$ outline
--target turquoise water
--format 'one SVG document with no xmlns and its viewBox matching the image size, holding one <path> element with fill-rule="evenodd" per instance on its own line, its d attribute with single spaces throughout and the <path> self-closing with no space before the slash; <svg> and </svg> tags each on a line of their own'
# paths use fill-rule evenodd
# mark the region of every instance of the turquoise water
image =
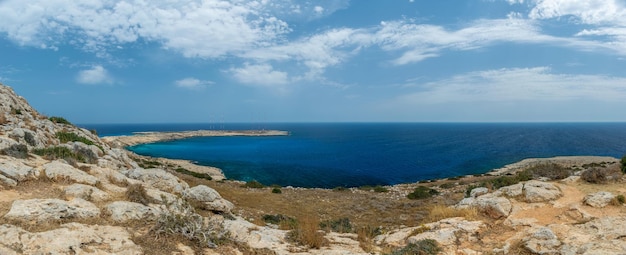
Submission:
<svg viewBox="0 0 626 255">
<path fill-rule="evenodd" d="M 546 157 L 576 155 L 591 155 L 620 157 L 626 153 L 626 123 L 494 124 L 443 124 L 397 123 L 372 124 L 360 123 L 336 123 L 308 124 L 238 124 L 130 125 L 91 125 L 86 127 L 96 129 L 102 135 L 117 135 L 140 131 L 173 131 L 207 129 L 274 129 L 290 131 L 290 136 L 258 137 L 203 137 L 134 146 L 129 149 L 139 154 L 160 157 L 193 160 L 199 164 L 220 167 L 229 179 L 244 180 L 256 180 L 268 185 L 333 188 L 339 186 L 384 185 L 413 182 L 421 180 L 481 173 L 530 157 Z"/>
</svg>

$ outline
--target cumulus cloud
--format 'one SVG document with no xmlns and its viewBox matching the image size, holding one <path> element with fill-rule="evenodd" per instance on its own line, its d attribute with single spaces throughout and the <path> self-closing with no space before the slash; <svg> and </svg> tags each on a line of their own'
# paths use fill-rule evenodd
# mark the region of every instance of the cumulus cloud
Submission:
<svg viewBox="0 0 626 255">
<path fill-rule="evenodd" d="M 112 83 L 113 81 L 108 72 L 103 66 L 99 65 L 95 65 L 90 69 L 80 71 L 77 76 L 76 79 L 77 82 L 83 84 L 90 84 L 88 85 L 99 84 Z"/>
<path fill-rule="evenodd" d="M 555 74 L 547 67 L 537 67 L 533 68 L 519 68 L 488 70 L 457 75 L 452 78 L 423 84 L 412 84 L 419 87 L 419 91 L 402 96 L 397 100 L 406 103 L 436 103 L 459 102 L 501 102 L 524 101 L 561 101 L 576 100 L 582 102 L 589 100 L 602 101 L 621 101 L 626 100 L 626 90 L 623 86 L 626 82 L 626 78 L 599 75 Z"/>
<path fill-rule="evenodd" d="M 194 90 L 203 89 L 207 87 L 208 85 L 215 84 L 211 81 L 206 81 L 200 80 L 196 78 L 186 78 L 179 80 L 175 81 L 175 85 L 178 87 L 188 89 Z"/>
<path fill-rule="evenodd" d="M 272 66 L 268 64 L 250 64 L 246 63 L 243 67 L 239 68 L 231 68 L 229 71 L 237 81 L 246 84 L 253 86 L 256 86 L 274 88 L 278 90 L 284 90 L 284 85 L 288 83 L 289 79 L 287 74 L 288 73 L 274 70 Z"/>
</svg>

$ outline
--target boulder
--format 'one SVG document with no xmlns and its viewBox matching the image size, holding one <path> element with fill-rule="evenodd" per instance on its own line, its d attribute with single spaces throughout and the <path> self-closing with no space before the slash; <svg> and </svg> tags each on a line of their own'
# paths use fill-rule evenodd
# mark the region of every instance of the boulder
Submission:
<svg viewBox="0 0 626 255">
<path fill-rule="evenodd" d="M 583 203 L 592 207 L 598 208 L 602 208 L 608 205 L 616 197 L 613 193 L 601 191 L 596 193 L 590 194 L 585 197 L 583 201 Z"/>
<path fill-rule="evenodd" d="M 8 186 L 13 187 L 17 186 L 17 182 L 14 180 L 6 177 L 2 175 L 0 175 L 0 183 L 1 183 Z"/>
<path fill-rule="evenodd" d="M 95 187 L 87 185 L 81 184 L 72 184 L 72 185 L 65 187 L 63 191 L 66 199 L 77 198 L 81 198 L 90 201 L 98 202 L 105 201 L 111 198 L 109 194 Z"/>
<path fill-rule="evenodd" d="M 4 217 L 8 219 L 20 221 L 33 221 L 42 222 L 66 219 L 85 219 L 97 217 L 100 215 L 100 210 L 92 203 L 80 198 L 76 198 L 69 201 L 66 201 L 58 199 L 41 199 L 19 200 L 14 201 L 9 212 Z"/>
<path fill-rule="evenodd" d="M 203 185 L 200 185 L 187 189 L 183 192 L 183 197 L 186 199 L 197 202 L 201 204 L 203 209 L 212 211 L 223 212 L 229 213 L 234 207 L 232 203 L 222 198 L 218 192 L 211 188 L 207 186 Z"/>
<path fill-rule="evenodd" d="M 562 196 L 562 193 L 558 187 L 551 183 L 544 182 L 532 180 L 524 183 L 523 189 L 524 197 L 527 202 L 542 202 L 551 201 L 557 199 Z"/>
<path fill-rule="evenodd" d="M 188 184 L 182 181 L 175 176 L 161 169 L 147 169 L 137 168 L 126 172 L 126 175 L 130 178 L 143 181 L 148 185 L 163 191 L 177 194 L 181 194 L 184 190 L 189 188 Z"/>
<path fill-rule="evenodd" d="M 19 227 L 11 225 L 0 225 L 0 254 L 115 254 L 128 255 L 143 254 L 141 247 L 135 244 L 132 240 L 132 236 L 126 231 L 124 227 L 108 226 L 93 226 L 76 223 L 63 224 L 60 228 L 48 231 L 35 233 L 31 233 Z"/>
<path fill-rule="evenodd" d="M 454 249 L 457 244 L 463 242 L 477 242 L 478 240 L 477 234 L 480 228 L 484 226 L 484 223 L 480 221 L 468 221 L 460 217 L 452 218 L 444 219 L 434 223 L 425 224 L 426 231 L 410 237 L 407 239 L 408 243 L 415 243 L 421 240 L 427 239 L 431 239 L 436 241 L 445 249 L 449 248 Z"/>
<path fill-rule="evenodd" d="M 521 183 L 503 187 L 498 190 L 503 193 L 505 196 L 510 197 L 518 197 L 523 195 L 523 191 L 524 185 Z"/>
<path fill-rule="evenodd" d="M 546 227 L 540 227 L 532 231 L 531 230 L 531 235 L 523 240 L 525 248 L 534 253 L 535 254 L 560 254 L 559 250 L 558 250 L 562 243 L 558 239 L 557 237 L 551 229 Z"/>
<path fill-rule="evenodd" d="M 26 165 L 21 162 L 17 160 L 5 159 L 1 159 L 0 164 L 0 174 L 19 182 L 29 180 L 36 179 L 40 174 L 40 170 Z"/>
<path fill-rule="evenodd" d="M 497 219 L 501 218 L 506 217 L 511 213 L 512 208 L 512 204 L 507 198 L 501 197 L 496 194 L 491 193 L 489 194 L 483 195 L 476 198 L 466 198 L 460 201 L 455 207 L 460 208 L 476 207 L 478 210 L 492 218 Z"/>
<path fill-rule="evenodd" d="M 66 179 L 71 181 L 85 184 L 94 185 L 100 181 L 97 178 L 68 164 L 64 163 L 60 161 L 54 161 L 43 165 L 45 174 L 48 178 L 53 179 Z"/>
<path fill-rule="evenodd" d="M 475 188 L 470 191 L 470 197 L 477 197 L 481 195 L 487 194 L 490 191 L 485 187 L 477 187 L 479 188 Z"/>
<path fill-rule="evenodd" d="M 106 213 L 113 221 L 121 223 L 130 221 L 134 220 L 149 219 L 155 219 L 160 213 L 154 208 L 137 203 L 125 201 L 118 201 L 107 204 L 104 209 Z"/>
</svg>

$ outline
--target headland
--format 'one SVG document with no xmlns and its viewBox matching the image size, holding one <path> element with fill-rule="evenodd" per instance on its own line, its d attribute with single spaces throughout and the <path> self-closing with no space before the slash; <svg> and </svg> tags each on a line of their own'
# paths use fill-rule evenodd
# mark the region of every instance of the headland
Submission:
<svg viewBox="0 0 626 255">
<path fill-rule="evenodd" d="M 288 131 L 272 130 L 240 130 L 236 131 L 228 130 L 197 130 L 193 131 L 169 132 L 138 132 L 133 135 L 103 137 L 102 140 L 118 148 L 123 148 L 140 144 L 152 143 L 166 141 L 176 140 L 194 137 L 206 137 L 229 136 L 282 136 L 289 135 Z"/>
</svg>

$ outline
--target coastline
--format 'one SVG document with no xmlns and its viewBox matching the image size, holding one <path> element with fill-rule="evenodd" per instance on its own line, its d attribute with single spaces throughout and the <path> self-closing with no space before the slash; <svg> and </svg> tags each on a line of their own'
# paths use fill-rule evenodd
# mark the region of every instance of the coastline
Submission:
<svg viewBox="0 0 626 255">
<path fill-rule="evenodd" d="M 216 167 L 199 165 L 189 160 L 151 157 L 134 153 L 127 150 L 126 147 L 142 144 L 176 140 L 194 137 L 229 136 L 282 136 L 289 135 L 289 131 L 271 130 L 248 130 L 240 131 L 218 130 L 198 130 L 194 131 L 170 132 L 138 132 L 133 135 L 113 136 L 102 137 L 101 139 L 113 147 L 124 149 L 133 154 L 143 158 L 156 160 L 166 165 L 176 165 L 193 172 L 210 175 L 214 180 L 224 180 L 226 178 L 222 170 Z M 508 164 L 502 167 L 490 170 L 484 173 L 485 176 L 498 176 L 514 174 L 526 168 L 542 164 L 556 164 L 565 167 L 580 167 L 584 165 L 607 163 L 618 163 L 619 159 L 607 156 L 558 156 L 546 158 L 527 158 L 514 163 Z M 406 185 L 407 184 L 401 183 L 388 186 Z M 445 180 L 445 178 L 429 181 Z"/>
</svg>

